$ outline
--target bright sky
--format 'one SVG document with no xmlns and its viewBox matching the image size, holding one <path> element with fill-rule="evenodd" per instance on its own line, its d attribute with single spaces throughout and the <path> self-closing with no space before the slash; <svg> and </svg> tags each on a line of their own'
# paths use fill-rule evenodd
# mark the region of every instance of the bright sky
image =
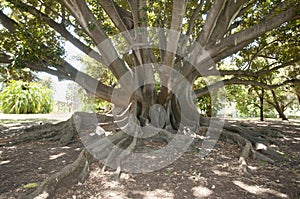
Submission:
<svg viewBox="0 0 300 199">
<path fill-rule="evenodd" d="M 63 81 L 59 82 L 57 77 L 53 76 L 43 72 L 42 72 L 38 74 L 40 78 L 46 78 L 50 77 L 52 79 L 53 83 L 54 94 L 53 97 L 55 101 L 66 101 L 66 95 L 68 84 L 69 84 L 73 81 Z M 66 52 L 66 60 L 71 63 L 74 67 L 78 69 L 82 68 L 82 65 L 80 61 L 76 60 L 76 56 L 77 58 L 80 54 L 84 54 L 81 51 L 72 44 L 70 42 L 66 42 L 65 48 Z"/>
</svg>

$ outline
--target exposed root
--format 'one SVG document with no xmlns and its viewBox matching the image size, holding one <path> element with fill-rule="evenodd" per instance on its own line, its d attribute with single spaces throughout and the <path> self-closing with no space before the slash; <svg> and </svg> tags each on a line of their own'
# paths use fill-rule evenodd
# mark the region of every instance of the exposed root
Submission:
<svg viewBox="0 0 300 199">
<path fill-rule="evenodd" d="M 137 128 L 134 124 L 140 125 L 139 122 L 136 117 L 129 117 L 129 124 L 126 128 L 127 131 L 131 129 L 134 133 L 134 137 L 126 135 L 128 134 L 124 134 L 125 136 L 118 143 L 113 146 L 113 149 L 109 154 L 105 161 L 105 163 L 102 169 L 105 172 L 105 168 L 109 165 L 114 166 L 116 169 L 115 175 L 117 180 L 119 176 L 120 176 L 122 163 L 134 150 L 137 144 L 138 136 L 142 134 L 141 129 Z"/>
<path fill-rule="evenodd" d="M 93 159 L 89 152 L 86 151 L 88 150 L 83 150 L 79 155 L 77 159 L 71 164 L 63 168 L 62 170 L 46 179 L 34 192 L 27 196 L 22 196 L 19 198 L 30 198 L 41 199 L 52 198 L 58 188 L 64 187 L 64 188 L 73 184 L 76 182 L 82 182 L 87 178 L 89 171 L 89 166 Z"/>
<path fill-rule="evenodd" d="M 262 127 L 259 127 L 255 125 L 244 123 L 235 122 L 234 124 L 228 123 L 230 122 L 225 122 L 224 124 L 222 133 L 220 139 L 229 142 L 237 144 L 241 148 L 241 153 L 239 159 L 240 166 L 242 173 L 247 174 L 250 170 L 247 164 L 247 160 L 249 157 L 273 164 L 275 163 L 275 159 L 280 159 L 280 154 L 272 149 L 268 146 L 277 142 L 271 138 L 274 137 L 282 137 L 280 130 L 274 128 L 270 129 Z M 204 120 L 200 124 L 207 126 L 218 120 L 211 119 L 211 122 L 210 120 L 201 118 Z M 210 127 L 210 131 L 218 131 L 218 129 Z M 202 125 L 202 131 L 207 131 L 208 126 L 206 130 Z M 272 137 L 269 136 L 272 135 Z"/>
<path fill-rule="evenodd" d="M 114 127 L 113 118 L 109 116 L 105 115 L 99 115 L 81 112 L 76 112 L 68 120 L 53 124 L 47 123 L 39 125 L 35 125 L 28 127 L 24 129 L 7 129 L 1 133 L 6 136 L 0 136 L 0 146 L 10 146 L 22 143 L 33 141 L 58 141 L 60 146 L 64 146 L 72 142 L 74 137 L 78 134 L 76 128 L 79 124 L 81 129 L 91 129 L 98 125 L 98 121 L 102 121 L 103 123 L 108 124 L 104 127 L 110 128 Z"/>
<path fill-rule="evenodd" d="M 73 124 L 73 119 L 71 118 L 66 121 L 61 122 L 54 124 L 50 124 L 48 123 L 40 125 L 35 125 L 25 129 L 11 130 L 5 130 L 8 132 L 4 132 L 7 136 L 3 138 L 0 138 L 0 146 L 10 146 L 15 145 L 21 143 L 33 141 L 58 141 L 61 146 L 69 144 L 72 140 L 75 135 L 76 135 L 76 131 Z"/>
<path fill-rule="evenodd" d="M 31 127 L 25 130 L 25 133 L 9 138 L 4 142 L 2 138 L 0 143 L 9 144 L 14 144 L 27 141 L 40 140 L 48 140 L 59 141 L 60 144 L 68 144 L 77 133 L 74 121 L 82 131 L 81 139 L 85 144 L 86 149 L 83 150 L 75 161 L 61 170 L 61 171 L 47 178 L 34 192 L 28 196 L 19 198 L 50 198 L 54 196 L 56 190 L 61 187 L 65 187 L 77 181 L 83 181 L 88 176 L 89 170 L 89 166 L 93 159 L 104 160 L 103 171 L 108 167 L 116 168 L 115 176 L 118 180 L 122 169 L 126 168 L 126 161 L 133 152 L 150 151 L 154 151 L 158 148 L 142 145 L 143 142 L 164 142 L 169 145 L 172 141 L 172 151 L 185 145 L 185 143 L 191 141 L 185 137 L 191 138 L 194 132 L 188 128 L 177 134 L 178 130 L 174 132 L 150 126 L 141 132 L 141 129 L 136 127 L 140 125 L 136 117 L 131 118 L 129 117 L 127 121 L 129 125 L 122 127 L 118 127 L 112 117 L 106 116 L 97 116 L 97 118 L 86 113 L 76 113 L 67 121 L 51 125 L 50 124 Z M 209 120 L 205 119 L 200 121 L 201 127 L 195 129 L 202 134 L 207 131 L 209 123 L 218 128 L 208 128 L 212 131 L 216 131 L 219 136 L 221 132 L 221 139 L 235 143 L 240 147 L 241 151 L 239 159 L 241 170 L 246 175 L 250 170 L 247 164 L 247 159 L 251 157 L 271 163 L 275 162 L 273 158 L 277 158 L 281 155 L 267 146 L 271 143 L 275 143 L 267 136 L 272 133 L 270 130 L 266 136 L 265 130 L 248 124 L 231 124 L 226 121 L 223 127 L 217 120 Z M 143 137 L 144 134 L 154 135 L 149 137 Z M 185 151 L 188 149 L 178 149 L 178 152 Z M 112 130 L 111 135 L 107 135 L 108 130 Z M 98 135 L 97 128 L 102 132 Z M 280 134 L 272 134 L 276 136 L 280 136 Z M 125 132 L 133 133 L 130 135 Z M 214 140 L 216 138 L 211 134 Z M 89 133 L 94 131 L 97 133 Z M 100 128 L 99 124 L 103 125 Z"/>
<path fill-rule="evenodd" d="M 105 160 L 104 167 L 103 165 L 102 171 L 104 172 L 107 166 L 111 165 L 114 159 L 121 154 L 121 153 L 123 149 L 121 147 L 124 143 L 128 142 L 128 139 L 129 138 L 125 137 L 116 145 L 114 145 L 112 150 L 109 154 Z"/>
<path fill-rule="evenodd" d="M 224 132 L 223 130 L 223 135 L 226 136 L 235 142 L 241 149 L 242 150 L 240 156 L 239 161 L 241 170 L 243 173 L 247 173 L 249 170 L 246 160 L 254 150 L 253 149 L 251 142 L 238 134 L 230 132 L 225 130 Z"/>
</svg>

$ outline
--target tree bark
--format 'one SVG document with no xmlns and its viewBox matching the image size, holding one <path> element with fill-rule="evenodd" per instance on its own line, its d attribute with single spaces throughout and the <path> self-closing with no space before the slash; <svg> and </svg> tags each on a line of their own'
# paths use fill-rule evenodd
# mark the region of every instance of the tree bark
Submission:
<svg viewBox="0 0 300 199">
<path fill-rule="evenodd" d="M 260 104 L 260 121 L 264 121 L 264 88 L 261 88 Z"/>
<path fill-rule="evenodd" d="M 279 116 L 282 120 L 287 120 L 289 119 L 285 116 L 284 111 L 284 106 L 281 106 L 277 98 L 276 94 L 274 90 L 271 90 L 272 95 L 273 99 L 273 102 L 275 102 L 271 104 L 274 104 L 276 111 L 278 112 Z"/>
</svg>

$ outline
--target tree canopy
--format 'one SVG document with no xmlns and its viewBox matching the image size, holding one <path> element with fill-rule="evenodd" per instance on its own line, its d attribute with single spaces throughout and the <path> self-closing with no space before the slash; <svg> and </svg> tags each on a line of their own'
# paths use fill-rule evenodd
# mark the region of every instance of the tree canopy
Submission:
<svg viewBox="0 0 300 199">
<path fill-rule="evenodd" d="M 228 0 L 216 1 L 148 1 L 144 0 L 138 1 L 114 1 L 110 0 L 98 1 L 94 0 L 82 1 L 34 1 L 6 0 L 1 3 L 0 19 L 2 24 L 1 33 L 2 38 L 1 45 L 1 59 L 2 67 L 22 68 L 26 67 L 38 71 L 44 71 L 57 76 L 60 79 L 66 79 L 76 81 L 88 91 L 103 99 L 110 101 L 113 88 L 101 82 L 96 82 L 99 88 L 94 91 L 89 85 L 97 80 L 79 71 L 64 59 L 63 41 L 69 41 L 86 54 L 109 68 L 118 80 L 135 66 L 143 63 L 154 62 L 162 63 L 172 68 L 176 65 L 180 72 L 192 80 L 200 76 L 193 67 L 185 63 L 174 48 L 189 49 L 184 56 L 189 56 L 196 53 L 199 58 L 201 53 L 192 50 L 196 43 L 203 47 L 215 63 L 244 49 L 245 54 L 255 51 L 257 43 L 273 52 L 270 56 L 278 61 L 286 61 L 284 65 L 291 64 L 299 61 L 297 55 L 299 48 L 299 3 L 295 0 L 283 1 L 232 1 Z M 160 33 L 160 44 L 165 46 L 167 52 L 151 50 L 136 51 L 131 61 L 127 60 L 128 66 L 123 59 L 116 59 L 113 63 L 105 64 L 111 55 L 106 53 L 117 53 L 112 43 L 103 48 L 98 45 L 116 33 L 136 30 L 142 27 L 159 27 L 173 30 L 174 34 Z M 256 84 L 268 89 L 281 85 L 277 84 L 273 86 L 263 82 L 235 78 L 239 76 L 251 76 L 255 78 L 261 75 L 280 68 L 279 63 L 272 63 L 273 68 L 266 68 L 259 70 L 252 68 L 235 68 L 234 70 L 210 69 L 210 64 L 196 63 L 201 66 L 203 75 L 211 75 L 220 74 L 224 76 L 233 76 L 234 78 L 224 78 L 224 84 Z M 138 38 L 131 35 L 126 38 L 131 44 L 139 43 L 148 38 Z M 162 88 L 160 98 L 165 98 L 167 91 Z M 205 89 L 196 90 L 196 95 L 203 95 Z M 299 80 L 290 79 L 283 83 L 291 83 Z M 293 45 L 293 48 L 284 48 L 288 45 Z M 274 45 L 281 46 L 281 48 L 274 48 Z M 187 39 L 182 39 L 181 33 Z M 284 52 L 283 48 L 291 50 Z M 161 76 L 163 82 L 166 77 Z M 270 43 L 275 44 L 268 48 Z M 138 60 L 140 55 L 143 60 Z M 136 31 L 129 34 L 137 34 Z"/>
</svg>

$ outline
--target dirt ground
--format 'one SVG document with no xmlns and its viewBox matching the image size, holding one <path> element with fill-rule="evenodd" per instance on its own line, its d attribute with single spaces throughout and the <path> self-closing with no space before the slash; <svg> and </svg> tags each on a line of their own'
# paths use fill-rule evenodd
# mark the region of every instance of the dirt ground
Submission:
<svg viewBox="0 0 300 199">
<path fill-rule="evenodd" d="M 251 170 L 247 176 L 240 173 L 238 159 L 241 152 L 236 145 L 219 141 L 206 158 L 200 159 L 197 153 L 193 152 L 186 153 L 174 163 L 163 169 L 149 173 L 122 173 L 118 182 L 112 175 L 112 171 L 102 172 L 100 163 L 96 162 L 92 164 L 89 178 L 83 183 L 79 183 L 69 187 L 62 187 L 54 198 L 61 199 L 97 198 L 114 199 L 119 198 L 148 199 L 217 198 L 286 198 L 295 199 L 300 198 L 300 123 L 275 121 L 262 122 L 248 121 L 263 126 L 268 124 L 281 129 L 284 133 L 284 137 L 277 140 L 279 145 L 274 147 L 282 154 L 282 158 L 273 164 L 251 159 L 247 160 Z M 32 142 L 9 147 L 0 147 L 0 199 L 16 198 L 22 193 L 28 193 L 34 190 L 37 184 L 42 182 L 46 177 L 56 172 L 66 165 L 75 160 L 82 147 L 80 140 L 65 147 L 58 147 L 56 143 L 48 142 Z M 11 125 L 3 119 L 0 124 L 0 139 L 6 128 L 20 128 L 25 125 L 32 125 L 33 121 Z"/>
</svg>

